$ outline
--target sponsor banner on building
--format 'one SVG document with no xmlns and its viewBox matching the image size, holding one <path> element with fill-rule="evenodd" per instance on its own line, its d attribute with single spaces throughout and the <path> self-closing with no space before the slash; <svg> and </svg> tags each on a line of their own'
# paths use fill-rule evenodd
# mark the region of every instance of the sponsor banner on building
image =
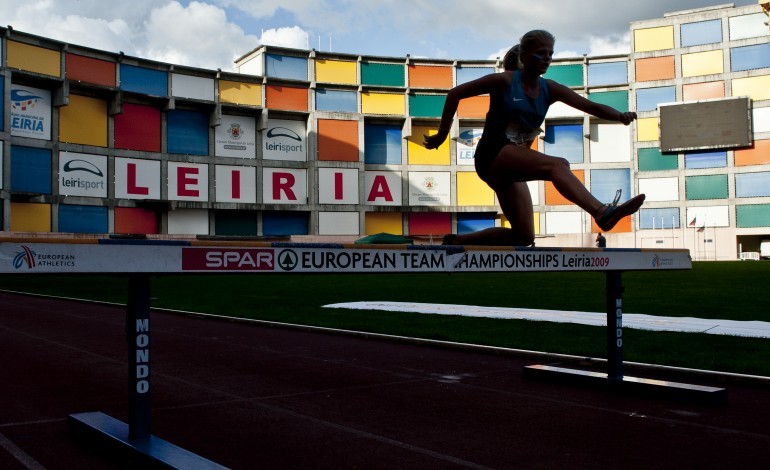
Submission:
<svg viewBox="0 0 770 470">
<path fill-rule="evenodd" d="M 268 204 L 288 204 L 303 205 L 308 203 L 308 182 L 306 169 L 280 168 L 263 168 L 263 203 Z"/>
<path fill-rule="evenodd" d="M 450 172 L 409 172 L 409 206 L 447 206 L 451 205 L 450 190 Z"/>
<path fill-rule="evenodd" d="M 0 141 L 0 189 L 3 189 L 3 166 L 4 150 L 4 146 L 2 141 Z"/>
<path fill-rule="evenodd" d="M 262 141 L 263 159 L 273 160 L 294 161 L 307 161 L 307 139 L 306 124 L 304 121 L 284 120 L 268 120 L 268 127 L 262 131 Z"/>
<path fill-rule="evenodd" d="M 168 196 L 170 200 L 201 201 L 208 201 L 208 165 L 180 162 L 168 162 Z"/>
<path fill-rule="evenodd" d="M 474 156 L 476 146 L 481 137 L 483 129 L 478 128 L 461 127 L 457 140 L 457 151 L 456 155 L 457 161 L 457 165 L 474 165 Z"/>
<path fill-rule="evenodd" d="M 59 194 L 68 196 L 107 197 L 107 156 L 95 155 L 72 152 L 59 152 Z"/>
<path fill-rule="evenodd" d="M 377 206 L 399 206 L 403 204 L 402 197 L 402 187 L 401 172 L 373 171 L 365 171 L 365 193 L 366 195 L 365 204 Z"/>
<path fill-rule="evenodd" d="M 161 188 L 160 184 L 161 176 L 161 165 L 160 161 L 122 158 L 115 157 L 115 197 L 122 199 L 147 199 L 158 200 L 161 196 Z"/>
<path fill-rule="evenodd" d="M 52 103 L 50 91 L 41 89 L 11 84 L 11 136 L 51 140 Z"/>
<path fill-rule="evenodd" d="M 215 134 L 215 156 L 256 159 L 256 119 L 252 117 L 229 115 L 222 115 L 220 125 L 216 127 Z"/>
<path fill-rule="evenodd" d="M 257 203 L 256 196 L 257 192 L 256 183 L 256 167 L 216 165 L 215 170 L 216 202 L 245 203 Z"/>
<path fill-rule="evenodd" d="M 318 168 L 318 175 L 319 197 L 319 204 L 358 204 L 359 200 L 359 170 L 354 168 Z"/>
</svg>

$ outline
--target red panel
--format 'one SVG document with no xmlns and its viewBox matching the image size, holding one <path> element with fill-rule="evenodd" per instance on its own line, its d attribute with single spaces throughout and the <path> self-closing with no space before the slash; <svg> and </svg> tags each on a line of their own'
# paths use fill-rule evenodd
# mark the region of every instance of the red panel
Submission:
<svg viewBox="0 0 770 470">
<path fill-rule="evenodd" d="M 70 80 L 74 80 L 97 84 L 112 87 L 116 87 L 116 78 L 115 63 L 107 61 L 82 56 L 74 54 L 66 53 L 66 78 Z"/>
<path fill-rule="evenodd" d="M 114 233 L 121 234 L 159 234 L 157 214 L 153 211 L 139 208 L 132 208 L 116 207 L 114 216 L 115 220 L 115 226 Z"/>
<path fill-rule="evenodd" d="M 158 109 L 148 106 L 129 103 L 123 103 L 123 112 L 115 116 L 115 126 L 114 148 L 155 152 L 161 152 L 161 113 Z"/>
<path fill-rule="evenodd" d="M 427 235 L 442 236 L 451 232 L 451 213 L 409 213 L 409 235 Z"/>
</svg>

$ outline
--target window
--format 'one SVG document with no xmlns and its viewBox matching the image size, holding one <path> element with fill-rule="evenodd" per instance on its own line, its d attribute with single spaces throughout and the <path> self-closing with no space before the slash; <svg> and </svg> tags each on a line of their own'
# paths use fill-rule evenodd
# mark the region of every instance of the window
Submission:
<svg viewBox="0 0 770 470">
<path fill-rule="evenodd" d="M 457 85 L 463 84 L 486 75 L 496 72 L 493 67 L 466 67 L 458 66 L 456 69 L 456 81 Z"/>
<path fill-rule="evenodd" d="M 736 197 L 761 197 L 770 196 L 770 172 L 759 172 L 755 173 L 735 174 L 736 188 Z"/>
<path fill-rule="evenodd" d="M 340 112 L 357 113 L 357 99 L 356 92 L 350 91 L 331 90 L 323 89 L 317 89 L 315 93 L 317 111 Z"/>
<path fill-rule="evenodd" d="M 715 20 L 681 24 L 681 47 L 685 47 L 708 44 L 718 43 L 722 41 L 722 26 L 720 18 Z"/>
<path fill-rule="evenodd" d="M 627 61 L 618 62 L 596 63 L 588 64 L 587 71 L 588 86 L 596 86 L 622 84 L 628 83 Z"/>
<path fill-rule="evenodd" d="M 402 156 L 402 151 L 401 142 L 402 138 L 401 125 L 395 125 L 365 124 L 364 129 L 364 143 L 365 163 L 370 164 L 401 164 Z"/>
<path fill-rule="evenodd" d="M 638 89 L 636 92 L 636 111 L 640 112 L 651 111 L 656 111 L 659 104 L 664 103 L 676 102 L 676 86 L 670 86 L 668 87 L 661 87 Z"/>
<path fill-rule="evenodd" d="M 679 228 L 680 224 L 679 220 L 680 216 L 679 208 L 662 208 L 646 209 L 642 208 L 639 212 L 639 229 L 666 229 Z"/>
<path fill-rule="evenodd" d="M 727 175 L 705 175 L 703 176 L 690 176 L 685 178 L 686 198 L 688 200 L 726 199 L 728 196 L 728 186 Z"/>
<path fill-rule="evenodd" d="M 559 125 L 548 125 L 546 129 L 544 143 L 544 153 L 565 158 L 571 163 L 584 163 L 583 144 L 583 124 L 561 124 Z"/>
<path fill-rule="evenodd" d="M 770 43 L 764 43 L 750 46 L 738 47 L 730 49 L 731 65 L 732 71 L 742 71 L 770 67 Z"/>
<path fill-rule="evenodd" d="M 638 150 L 638 161 L 639 171 L 655 171 L 674 170 L 678 169 L 678 154 L 662 154 L 659 148 L 655 147 L 653 148 L 643 148 Z"/>
<path fill-rule="evenodd" d="M 591 179 L 590 184 L 591 192 L 600 202 L 609 203 L 613 201 L 617 190 L 622 190 L 620 203 L 624 202 L 630 199 L 632 195 L 631 190 L 631 178 L 629 169 L 608 169 L 604 170 L 591 170 L 590 175 Z"/>
<path fill-rule="evenodd" d="M 308 66 L 306 58 L 285 56 L 270 54 L 266 54 L 266 73 L 268 77 L 307 81 L 308 79 Z"/>
<path fill-rule="evenodd" d="M 685 153 L 685 168 L 690 169 L 727 167 L 727 155 L 726 151 L 712 151 L 709 152 Z"/>
</svg>

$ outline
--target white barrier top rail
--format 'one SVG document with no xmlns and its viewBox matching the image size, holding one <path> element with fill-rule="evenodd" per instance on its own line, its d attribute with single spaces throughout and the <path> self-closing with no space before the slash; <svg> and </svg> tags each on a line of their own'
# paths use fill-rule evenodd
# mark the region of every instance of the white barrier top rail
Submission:
<svg viewBox="0 0 770 470">
<path fill-rule="evenodd" d="M 105 239 L 64 239 L 42 242 L 38 239 L 0 240 L 0 273 L 28 274 L 111 273 L 197 273 L 216 272 L 239 273 L 361 273 L 426 272 L 621 271 L 692 269 L 690 251 L 683 249 L 572 248 L 445 246 L 431 245 L 369 245 L 275 242 L 234 242 L 210 240 L 169 240 Z"/>
</svg>

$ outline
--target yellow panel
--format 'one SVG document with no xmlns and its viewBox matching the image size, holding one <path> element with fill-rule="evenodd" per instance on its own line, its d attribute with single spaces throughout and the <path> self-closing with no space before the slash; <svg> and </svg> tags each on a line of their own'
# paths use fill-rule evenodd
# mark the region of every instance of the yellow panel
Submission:
<svg viewBox="0 0 770 470">
<path fill-rule="evenodd" d="M 648 141 L 655 141 L 659 140 L 658 117 L 653 118 L 643 118 L 637 120 L 637 141 L 641 142 Z"/>
<path fill-rule="evenodd" d="M 534 212 L 533 215 L 534 231 L 535 235 L 540 235 L 540 212 Z M 501 227 L 511 228 L 511 224 L 504 215 L 501 215 Z"/>
<path fill-rule="evenodd" d="M 367 212 L 365 215 L 365 235 L 371 235 L 381 233 L 388 233 L 398 235 L 403 235 L 403 231 L 402 214 L 397 212 Z"/>
<path fill-rule="evenodd" d="M 401 94 L 387 93 L 376 93 L 364 92 L 362 95 L 362 110 L 363 114 L 401 115 L 405 115 L 406 110 L 405 103 L 405 95 Z"/>
<path fill-rule="evenodd" d="M 488 185 L 479 178 L 475 172 L 465 171 L 467 172 L 457 172 L 457 206 L 491 206 L 495 205 L 494 192 Z"/>
<path fill-rule="evenodd" d="M 634 44 L 635 52 L 640 52 L 660 50 L 670 49 L 674 48 L 674 26 L 664 26 L 652 28 L 634 30 Z"/>
<path fill-rule="evenodd" d="M 423 144 L 425 134 L 432 135 L 437 132 L 435 128 L 414 126 L 412 129 L 412 134 L 407 140 L 408 164 L 415 165 L 450 165 L 450 139 L 446 139 L 439 148 L 431 150 L 426 149 Z"/>
<path fill-rule="evenodd" d="M 36 73 L 58 77 L 61 77 L 61 52 L 36 46 L 21 43 L 9 40 L 7 43 L 7 66 Z"/>
<path fill-rule="evenodd" d="M 220 101 L 245 105 L 262 106 L 262 84 L 239 82 L 224 80 L 219 80 L 219 87 Z"/>
<path fill-rule="evenodd" d="M 688 54 L 683 54 L 681 59 L 682 63 L 682 76 L 689 77 L 702 75 L 719 74 L 724 72 L 723 55 L 722 49 L 711 51 Z"/>
<path fill-rule="evenodd" d="M 770 75 L 762 75 L 753 77 L 734 79 L 732 81 L 732 96 L 749 96 L 753 101 L 762 100 L 766 100 L 770 99 Z"/>
<path fill-rule="evenodd" d="M 325 59 L 317 59 L 315 62 L 315 73 L 317 82 L 347 84 L 357 84 L 357 63 L 352 61 L 329 60 Z"/>
<path fill-rule="evenodd" d="M 69 95 L 69 105 L 60 108 L 59 121 L 59 140 L 63 142 L 74 143 L 104 147 L 108 147 L 107 140 L 108 119 L 107 112 L 107 103 L 99 99 L 77 95 Z"/>
<path fill-rule="evenodd" d="M 21 232 L 51 232 L 51 204 L 21 203 L 12 203 L 11 204 L 10 230 Z"/>
</svg>

